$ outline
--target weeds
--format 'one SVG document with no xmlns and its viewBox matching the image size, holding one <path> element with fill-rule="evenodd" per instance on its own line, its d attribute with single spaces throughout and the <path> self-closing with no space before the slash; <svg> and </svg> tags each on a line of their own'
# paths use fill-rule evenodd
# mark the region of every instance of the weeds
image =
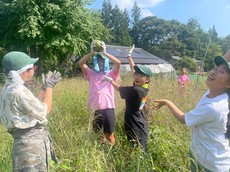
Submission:
<svg viewBox="0 0 230 172">
<path fill-rule="evenodd" d="M 115 132 L 116 144 L 112 147 L 106 144 L 100 144 L 96 135 L 91 131 L 92 125 L 92 112 L 87 108 L 88 92 L 88 82 L 82 78 L 75 78 L 73 79 L 65 79 L 55 87 L 53 95 L 54 97 L 52 111 L 49 117 L 49 128 L 53 141 L 54 147 L 58 156 L 59 164 L 55 164 L 51 163 L 51 172 L 125 172 L 129 171 L 136 172 L 142 171 L 161 172 L 165 171 L 176 172 L 184 172 L 189 171 L 189 157 L 188 152 L 190 141 L 190 129 L 178 122 L 169 112 L 166 107 L 156 111 L 152 109 L 148 112 L 149 130 L 149 138 L 148 143 L 149 151 L 148 156 L 144 155 L 139 149 L 133 149 L 127 141 L 123 128 L 123 117 L 125 105 L 123 100 L 119 96 L 118 92 L 115 92 L 116 110 L 116 125 Z M 195 107 L 197 103 L 206 89 L 203 79 L 200 81 L 199 86 L 195 88 L 195 84 L 186 92 L 182 95 L 179 95 L 177 81 L 175 81 L 159 78 L 152 78 L 150 85 L 151 92 L 149 95 L 153 107 L 155 99 L 167 98 L 171 100 L 185 112 Z M 0 124 L 0 167 L 1 171 L 6 172 L 12 171 L 11 160 L 11 153 L 12 139 L 4 127 Z M 122 85 L 131 85 L 133 79 L 124 77 Z"/>
</svg>

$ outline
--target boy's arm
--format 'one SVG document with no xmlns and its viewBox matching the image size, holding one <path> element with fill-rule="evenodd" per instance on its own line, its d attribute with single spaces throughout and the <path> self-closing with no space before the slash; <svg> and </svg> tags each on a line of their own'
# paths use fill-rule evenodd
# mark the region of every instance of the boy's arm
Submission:
<svg viewBox="0 0 230 172">
<path fill-rule="evenodd" d="M 120 69 L 121 64 L 120 60 L 119 60 L 114 56 L 106 52 L 106 46 L 104 42 L 102 41 L 101 45 L 102 51 L 102 53 L 106 56 L 114 63 L 114 67 L 113 68 L 116 73 L 118 73 Z"/>
<path fill-rule="evenodd" d="M 88 65 L 87 67 L 86 63 L 93 55 L 95 53 L 94 48 L 96 45 L 95 41 L 92 41 L 90 46 L 91 50 L 92 51 L 81 58 L 78 62 L 78 66 L 79 65 L 83 73 L 86 74 L 87 72 Z"/>
<path fill-rule="evenodd" d="M 116 82 L 113 80 L 114 79 L 105 75 L 103 75 L 104 80 L 110 82 L 114 88 L 118 91 L 119 91 L 120 85 Z"/>
<path fill-rule="evenodd" d="M 121 64 L 120 60 L 119 60 L 114 56 L 106 52 L 103 52 L 105 56 L 106 56 L 114 63 L 114 67 L 113 68 L 116 73 L 118 73 L 120 69 Z"/>
<path fill-rule="evenodd" d="M 113 84 L 114 90 L 115 88 L 118 92 L 119 91 L 120 85 L 116 82 L 113 80 L 111 82 L 112 86 Z"/>
<path fill-rule="evenodd" d="M 135 47 L 134 43 L 130 48 L 129 53 L 128 51 L 128 56 L 127 56 L 129 63 L 132 75 L 134 75 L 135 70 L 134 69 L 135 64 L 131 56 L 133 51 Z"/>
<path fill-rule="evenodd" d="M 127 56 L 129 63 L 132 75 L 134 75 L 135 71 L 134 68 L 135 64 L 130 54 L 130 56 L 129 56 L 128 54 L 128 58 Z"/>
<path fill-rule="evenodd" d="M 155 107 L 157 111 L 159 109 L 163 106 L 166 105 L 167 107 L 178 121 L 179 121 L 183 124 L 185 124 L 185 117 L 184 112 L 183 112 L 172 102 L 168 100 L 164 99 L 160 100 L 155 100 L 156 104 L 157 103 L 159 104 Z"/>
<path fill-rule="evenodd" d="M 92 57 L 94 53 L 91 51 L 91 52 L 87 54 L 84 56 L 83 55 L 83 59 L 82 57 L 78 62 L 78 66 L 79 65 L 83 73 L 86 74 L 87 72 L 88 65 L 87 67 L 86 62 Z"/>
<path fill-rule="evenodd" d="M 56 71 L 53 72 L 49 71 L 46 75 L 42 74 L 42 88 L 38 96 L 38 99 L 45 103 L 47 106 L 47 115 L 49 114 L 51 109 L 52 103 L 52 97 L 53 89 L 57 83 L 61 81 L 62 78 L 60 73 Z"/>
<path fill-rule="evenodd" d="M 49 115 L 51 109 L 52 103 L 52 98 L 53 88 L 50 88 L 50 87 L 46 89 L 45 94 L 44 103 L 46 103 L 47 107 L 47 115 Z"/>
</svg>

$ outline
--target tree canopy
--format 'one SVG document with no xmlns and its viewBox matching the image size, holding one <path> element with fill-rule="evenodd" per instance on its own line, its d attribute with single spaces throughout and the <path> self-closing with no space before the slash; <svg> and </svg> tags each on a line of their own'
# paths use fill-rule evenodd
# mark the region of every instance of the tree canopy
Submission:
<svg viewBox="0 0 230 172">
<path fill-rule="evenodd" d="M 18 50 L 23 51 L 29 54 L 33 57 L 39 57 L 43 67 L 48 68 L 52 67 L 57 68 L 67 59 L 75 55 L 79 58 L 87 51 L 92 40 L 97 39 L 104 40 L 106 44 L 129 46 L 134 43 L 135 45 L 163 59 L 168 60 L 173 55 L 182 57 L 187 57 L 203 61 L 205 62 L 204 67 L 207 70 L 214 66 L 213 59 L 216 55 L 223 55 L 230 47 L 230 35 L 224 37 L 219 37 L 214 26 L 207 32 L 202 29 L 198 21 L 192 18 L 185 24 L 175 20 L 169 21 L 153 16 L 141 18 L 141 11 L 136 2 L 134 3 L 133 8 L 130 13 L 125 9 L 120 9 L 116 4 L 113 8 L 109 0 L 103 0 L 102 10 L 94 10 L 89 8 L 93 0 L 16 0 L 2 0 L 0 3 L 0 34 L 1 38 L 0 43 L 1 53 L 7 52 L 13 50 Z"/>
<path fill-rule="evenodd" d="M 9 0 L 7 1 L 1 1 L 0 6 L 0 13 L 2 14 L 0 20 L 0 32 L 1 40 L 0 45 L 6 49 L 6 51 L 15 50 L 25 51 L 32 56 L 36 56 L 40 58 L 42 63 L 47 67 L 51 65 L 57 66 L 61 61 L 65 59 L 66 54 L 71 53 L 80 55 L 87 50 L 90 42 L 95 39 L 109 39 L 109 30 L 104 26 L 99 12 L 91 10 L 85 7 L 89 2 L 82 0 L 45 0 L 41 1 L 37 0 L 19 0 L 17 1 Z"/>
</svg>

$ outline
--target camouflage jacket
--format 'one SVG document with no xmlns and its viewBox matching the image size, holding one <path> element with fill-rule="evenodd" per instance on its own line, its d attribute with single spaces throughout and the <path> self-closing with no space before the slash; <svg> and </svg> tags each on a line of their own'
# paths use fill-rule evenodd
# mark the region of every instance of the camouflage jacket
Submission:
<svg viewBox="0 0 230 172">
<path fill-rule="evenodd" d="M 10 130 L 15 128 L 24 129 L 35 126 L 38 123 L 44 126 L 46 126 L 48 122 L 46 118 L 47 109 L 47 105 L 36 98 L 32 92 L 22 84 L 14 84 L 14 82 L 7 80 L 2 90 L 0 98 L 0 119 L 4 126 Z"/>
</svg>

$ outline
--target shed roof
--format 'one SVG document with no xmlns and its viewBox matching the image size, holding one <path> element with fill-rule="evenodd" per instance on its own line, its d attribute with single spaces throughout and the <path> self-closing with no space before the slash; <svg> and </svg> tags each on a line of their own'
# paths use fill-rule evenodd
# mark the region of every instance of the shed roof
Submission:
<svg viewBox="0 0 230 172">
<path fill-rule="evenodd" d="M 177 56 L 170 56 L 174 59 L 177 60 L 181 60 L 181 57 Z"/>
<path fill-rule="evenodd" d="M 192 58 L 193 61 L 199 65 L 201 65 L 203 62 L 199 60 Z M 173 59 L 177 61 L 181 60 L 181 57 L 177 56 L 171 56 L 172 58 Z"/>
<path fill-rule="evenodd" d="M 135 63 L 138 64 L 164 64 L 164 63 L 168 64 L 168 62 L 154 55 L 149 53 L 141 48 L 135 48 L 132 54 L 132 57 Z M 127 64 L 129 63 L 127 58 L 128 52 L 130 47 L 124 46 L 106 45 L 106 51 L 110 54 L 114 55 L 116 57 L 120 60 L 122 64 Z"/>
</svg>

